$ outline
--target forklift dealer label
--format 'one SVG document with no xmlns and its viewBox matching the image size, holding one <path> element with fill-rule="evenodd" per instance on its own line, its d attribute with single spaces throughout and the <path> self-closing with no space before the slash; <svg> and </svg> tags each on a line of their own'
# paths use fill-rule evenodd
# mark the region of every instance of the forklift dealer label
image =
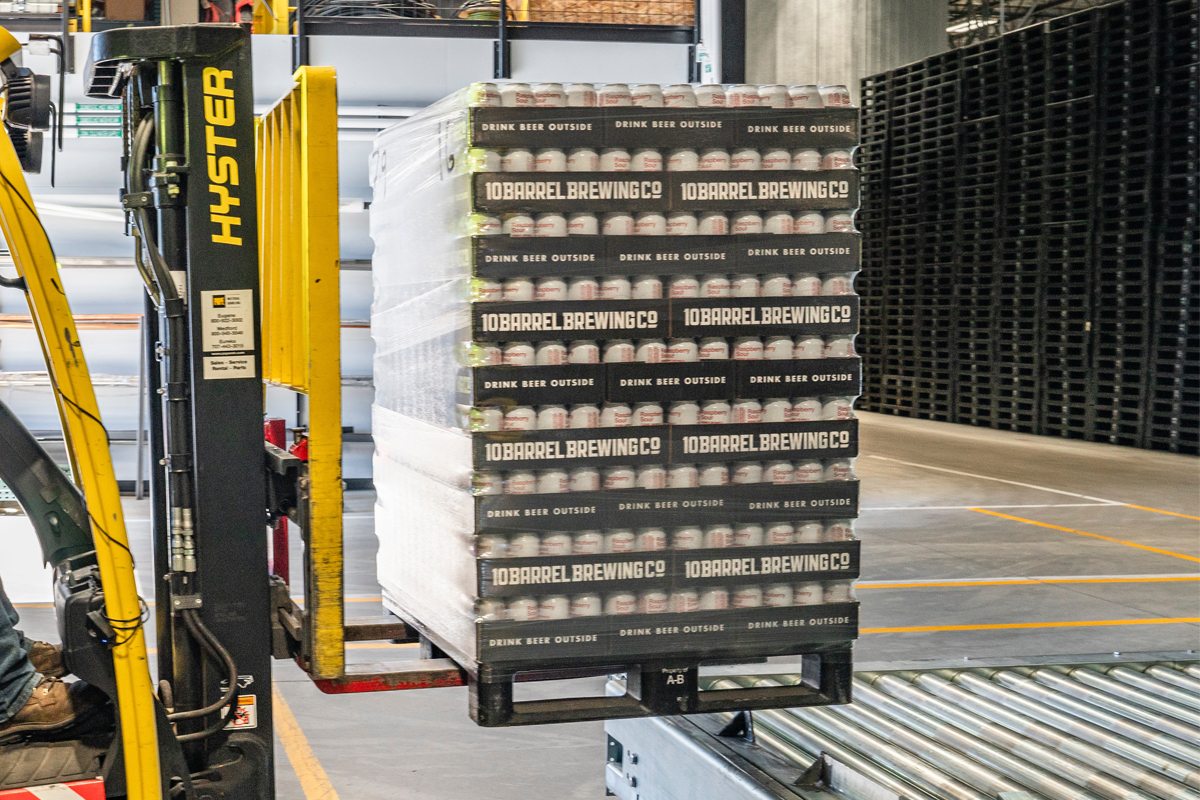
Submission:
<svg viewBox="0 0 1200 800">
<path fill-rule="evenodd" d="M 203 353 L 204 379 L 217 379 L 256 378 L 256 367 L 254 325 L 254 292 L 250 289 L 200 291 L 201 348 Z"/>
</svg>

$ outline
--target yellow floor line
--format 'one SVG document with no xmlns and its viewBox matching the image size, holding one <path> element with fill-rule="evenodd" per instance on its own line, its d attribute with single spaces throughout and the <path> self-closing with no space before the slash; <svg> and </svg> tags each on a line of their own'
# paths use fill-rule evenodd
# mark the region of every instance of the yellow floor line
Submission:
<svg viewBox="0 0 1200 800">
<path fill-rule="evenodd" d="M 860 629 L 860 635 L 896 633 L 950 632 L 1056 628 L 1143 625 L 1200 624 L 1200 617 L 1180 617 L 1175 618 L 1063 621 L 1000 623 L 887 627 L 865 628 Z"/>
<path fill-rule="evenodd" d="M 347 650 L 353 650 L 357 649 L 364 650 L 391 649 L 399 649 L 417 647 L 417 643 L 365 642 L 349 642 L 344 645 Z"/>
<path fill-rule="evenodd" d="M 338 795 L 313 750 L 289 706 L 278 689 L 274 688 L 273 693 L 275 729 L 289 761 L 299 781 L 306 800 L 338 800 Z"/>
<path fill-rule="evenodd" d="M 1073 584 L 1159 583 L 1180 582 L 1200 582 L 1200 575 L 1192 576 L 1175 576 L 1092 577 L 1070 578 L 1018 578 L 983 580 L 918 581 L 902 582 L 860 582 L 855 584 L 855 590 L 873 590 L 931 588 L 947 588 Z"/>
<path fill-rule="evenodd" d="M 1193 556 L 1165 549 L 1142 544 L 1132 541 L 1039 521 L 981 508 L 971 508 L 974 512 L 1004 519 L 1109 542 L 1145 551 L 1168 556 L 1200 564 L 1200 557 Z"/>
<path fill-rule="evenodd" d="M 1134 504 L 1126 503 L 1125 506 L 1131 508 L 1157 514 L 1172 516 L 1191 520 L 1200 521 L 1200 516 L 1196 516 L 1182 513 Z"/>
</svg>

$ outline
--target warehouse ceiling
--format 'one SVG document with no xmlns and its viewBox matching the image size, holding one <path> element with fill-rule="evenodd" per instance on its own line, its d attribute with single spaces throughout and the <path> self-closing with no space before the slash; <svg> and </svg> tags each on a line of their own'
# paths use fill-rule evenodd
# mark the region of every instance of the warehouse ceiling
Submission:
<svg viewBox="0 0 1200 800">
<path fill-rule="evenodd" d="M 997 36 L 1002 33 L 1064 15 L 1102 5 L 1113 0 L 950 0 L 947 30 L 951 47 L 960 47 Z"/>
</svg>

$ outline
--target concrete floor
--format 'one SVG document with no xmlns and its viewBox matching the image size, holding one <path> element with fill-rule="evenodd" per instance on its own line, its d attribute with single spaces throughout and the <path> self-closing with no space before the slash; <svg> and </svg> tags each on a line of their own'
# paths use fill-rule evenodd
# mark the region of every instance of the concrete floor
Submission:
<svg viewBox="0 0 1200 800">
<path fill-rule="evenodd" d="M 855 654 L 860 663 L 988 659 L 997 657 L 1200 650 L 1200 463 L 1195 458 L 864 414 L 859 474 L 864 484 L 859 532 L 863 542 L 862 635 Z M 468 720 L 465 688 L 337 697 L 322 696 L 296 667 L 283 662 L 276 671 L 279 689 L 303 733 L 298 744 L 277 748 L 280 799 L 408 800 L 541 800 L 600 800 L 604 744 L 601 723 L 495 730 L 478 729 Z M 355 493 L 347 501 L 348 615 L 362 617 L 381 613 L 375 579 L 370 493 Z M 411 647 L 365 644 L 348 650 L 351 661 L 378 661 L 414 657 Z M 52 635 L 53 621 L 45 608 L 26 608 L 26 626 L 32 634 Z M 129 501 L 135 543 L 146 548 L 145 504 Z"/>
</svg>

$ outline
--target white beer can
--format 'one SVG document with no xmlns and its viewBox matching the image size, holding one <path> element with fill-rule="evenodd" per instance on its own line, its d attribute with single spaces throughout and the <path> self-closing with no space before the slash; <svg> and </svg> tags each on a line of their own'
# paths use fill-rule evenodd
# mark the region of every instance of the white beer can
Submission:
<svg viewBox="0 0 1200 800">
<path fill-rule="evenodd" d="M 469 415 L 470 427 L 471 431 L 495 431 L 502 430 L 503 426 L 504 412 L 497 407 L 488 406 L 472 408 Z"/>
<path fill-rule="evenodd" d="M 761 215 L 754 211 L 741 211 L 735 212 L 731 220 L 730 227 L 731 233 L 736 234 L 759 234 L 763 233 L 763 220 Z"/>
<path fill-rule="evenodd" d="M 602 484 L 599 470 L 590 466 L 573 468 L 569 474 L 570 492 L 578 492 L 600 491 Z"/>
<path fill-rule="evenodd" d="M 824 233 L 830 233 L 854 232 L 854 228 L 853 213 L 846 211 L 839 211 L 826 214 L 824 225 Z"/>
<path fill-rule="evenodd" d="M 560 405 L 551 405 L 549 406 L 543 406 L 538 410 L 537 419 L 537 430 L 560 430 L 569 428 L 569 413 L 565 407 Z"/>
<path fill-rule="evenodd" d="M 635 536 L 632 530 L 626 529 L 611 529 L 604 532 L 604 553 L 614 553 L 633 552 L 635 544 Z"/>
<path fill-rule="evenodd" d="M 694 339 L 686 338 L 676 338 L 668 341 L 664 359 L 664 363 L 689 363 L 698 361 L 698 345 Z"/>
<path fill-rule="evenodd" d="M 695 401 L 675 401 L 671 403 L 668 414 L 668 423 L 672 425 L 693 425 L 698 424 L 699 414 L 699 406 Z"/>
<path fill-rule="evenodd" d="M 694 91 L 697 107 L 726 107 L 726 95 L 723 86 L 716 84 L 703 84 L 694 87 Z"/>
<path fill-rule="evenodd" d="M 516 238 L 529 238 L 535 236 L 534 222 L 532 216 L 522 213 L 507 214 L 503 219 L 501 227 L 501 232 Z"/>
<path fill-rule="evenodd" d="M 796 543 L 815 543 L 823 541 L 823 527 L 820 521 L 800 521 L 796 523 L 796 534 L 795 539 Z"/>
<path fill-rule="evenodd" d="M 824 583 L 823 599 L 825 603 L 842 603 L 853 602 L 855 598 L 851 582 L 849 581 L 833 581 Z"/>
<path fill-rule="evenodd" d="M 822 293 L 822 281 L 819 276 L 811 273 L 797 273 L 792 277 L 793 291 L 793 296 L 805 297 L 818 296 Z"/>
<path fill-rule="evenodd" d="M 764 481 L 776 485 L 785 485 L 795 483 L 795 473 L 793 464 L 789 461 L 783 460 L 775 460 L 767 463 L 764 469 Z"/>
<path fill-rule="evenodd" d="M 641 363 L 661 363 L 665 360 L 666 354 L 666 344 L 660 339 L 647 339 L 638 341 L 635 352 L 635 361 Z"/>
<path fill-rule="evenodd" d="M 765 542 L 769 545 L 783 545 L 792 544 L 795 540 L 795 531 L 793 525 L 787 522 L 778 521 L 765 524 Z"/>
<path fill-rule="evenodd" d="M 700 214 L 698 218 L 697 230 L 700 235 L 728 235 L 730 225 L 728 216 L 722 212 L 714 211 L 707 211 Z"/>
<path fill-rule="evenodd" d="M 572 406 L 570 413 L 570 428 L 575 429 L 589 429 L 599 427 L 600 412 L 599 407 L 593 404 L 578 404 Z M 571 362 L 574 363 L 583 363 L 581 362 Z"/>
<path fill-rule="evenodd" d="M 507 551 L 507 539 L 503 536 L 496 534 L 482 534 L 476 537 L 475 554 L 477 558 L 500 558 L 504 557 Z"/>
<path fill-rule="evenodd" d="M 752 484 L 762 482 L 763 472 L 762 463 L 755 461 L 741 461 L 735 463 L 731 471 L 731 482 L 734 484 Z"/>
<path fill-rule="evenodd" d="M 507 618 L 514 621 L 532 621 L 538 619 L 538 601 L 532 597 L 525 596 L 509 599 L 507 606 Z"/>
<path fill-rule="evenodd" d="M 760 105 L 773 108 L 788 108 L 792 105 L 787 86 L 782 85 L 761 85 L 758 90 L 760 101 Z"/>
<path fill-rule="evenodd" d="M 663 171 L 664 166 L 664 162 L 662 154 L 659 150 L 650 148 L 637 148 L 631 155 L 630 169 L 634 172 L 654 172 Z"/>
<path fill-rule="evenodd" d="M 730 600 L 732 608 L 756 608 L 763 606 L 763 591 L 761 587 L 757 585 L 743 585 L 734 588 Z"/>
<path fill-rule="evenodd" d="M 498 495 L 504 493 L 504 481 L 501 473 L 491 470 L 475 470 L 472 475 L 472 493 L 479 496 Z"/>
<path fill-rule="evenodd" d="M 795 398 L 792 411 L 792 417 L 787 421 L 804 422 L 819 421 L 823 416 L 823 406 L 819 398 Z"/>
<path fill-rule="evenodd" d="M 599 154 L 594 148 L 574 148 L 567 154 L 566 170 L 572 172 L 593 172 L 599 170 Z"/>
<path fill-rule="evenodd" d="M 535 349 L 531 342 L 509 342 L 504 345 L 503 352 L 503 364 L 506 366 L 531 366 L 535 365 Z"/>
<path fill-rule="evenodd" d="M 824 349 L 824 357 L 829 358 L 837 358 L 852 357 L 856 355 L 853 343 L 853 337 L 847 336 L 836 336 L 827 338 Z"/>
<path fill-rule="evenodd" d="M 600 350 L 598 344 L 593 340 L 574 340 L 569 343 L 568 348 L 568 363 L 573 364 L 596 364 L 600 363 Z"/>
<path fill-rule="evenodd" d="M 467 356 L 470 366 L 495 366 L 503 364 L 502 348 L 496 343 L 471 343 Z"/>
<path fill-rule="evenodd" d="M 758 276 L 750 274 L 736 274 L 732 276 L 730 283 L 731 289 L 731 296 L 744 298 L 751 297 L 758 297 L 760 293 L 760 288 L 761 284 Z"/>
<path fill-rule="evenodd" d="M 826 420 L 848 420 L 854 418 L 853 402 L 851 398 L 842 396 L 826 398 L 821 409 L 821 419 Z"/>
<path fill-rule="evenodd" d="M 717 337 L 708 337 L 700 340 L 698 353 L 700 361 L 715 360 L 729 360 L 729 346 L 726 339 Z"/>
<path fill-rule="evenodd" d="M 604 346 L 602 363 L 632 363 L 635 359 L 635 348 L 631 340 L 619 339 L 614 339 L 606 342 Z"/>
<path fill-rule="evenodd" d="M 653 275 L 640 275 L 633 278 L 631 284 L 631 295 L 632 299 L 640 300 L 661 299 L 663 296 L 663 284 L 660 277 Z"/>
<path fill-rule="evenodd" d="M 853 279 L 849 274 L 841 273 L 827 275 L 821 285 L 821 294 L 827 296 L 842 296 L 854 294 L 853 283 Z"/>
<path fill-rule="evenodd" d="M 588 83 L 570 83 L 565 85 L 564 90 L 566 97 L 566 102 L 568 107 L 596 107 L 598 99 L 596 90 L 593 85 Z"/>
<path fill-rule="evenodd" d="M 570 533 L 557 531 L 543 534 L 540 539 L 539 552 L 539 556 L 559 556 L 570 555 L 573 541 Z"/>
<path fill-rule="evenodd" d="M 508 615 L 507 607 L 504 601 L 499 599 L 485 598 L 476 600 L 475 609 L 476 620 L 491 621 L 507 619 Z"/>
<path fill-rule="evenodd" d="M 851 461 L 847 459 L 836 459 L 829 462 L 825 468 L 824 473 L 825 480 L 830 481 L 844 481 L 853 480 L 855 477 L 853 466 Z"/>
<path fill-rule="evenodd" d="M 793 108 L 821 108 L 824 104 L 818 86 L 814 85 L 795 85 L 789 87 L 788 92 Z"/>
<path fill-rule="evenodd" d="M 787 398 L 768 398 L 763 401 L 763 410 L 762 421 L 765 423 L 779 423 L 789 421 L 789 414 L 792 410 L 792 404 Z"/>
<path fill-rule="evenodd" d="M 578 277 L 570 279 L 567 288 L 567 299 L 574 301 L 582 301 L 598 299 L 599 293 L 599 285 L 595 278 L 589 277 Z"/>
<path fill-rule="evenodd" d="M 790 360 L 793 356 L 794 346 L 791 337 L 775 335 L 767 337 L 764 344 L 763 353 L 764 360 Z"/>
<path fill-rule="evenodd" d="M 757 85 L 745 84 L 735 84 L 730 86 L 726 91 L 726 105 L 729 107 L 757 107 L 761 104 Z"/>
<path fill-rule="evenodd" d="M 824 107 L 851 107 L 851 99 L 849 89 L 844 85 L 824 85 L 820 87 L 820 94 Z"/>
<path fill-rule="evenodd" d="M 663 103 L 665 107 L 674 108 L 697 108 L 697 100 L 695 92 L 690 84 L 674 84 L 664 87 L 662 91 Z"/>
<path fill-rule="evenodd" d="M 668 291 L 669 298 L 694 298 L 699 297 L 700 287 L 698 279 L 694 276 L 690 275 L 676 275 L 669 278 Z"/>
<path fill-rule="evenodd" d="M 666 219 L 666 231 L 667 235 L 676 236 L 684 236 L 697 235 L 699 231 L 699 224 L 696 216 L 693 212 L 687 211 L 677 211 L 669 214 Z"/>
<path fill-rule="evenodd" d="M 622 236 L 628 236 L 633 235 L 634 227 L 634 220 L 632 214 L 628 212 L 610 212 L 603 215 L 601 226 L 601 233 L 605 235 Z"/>
<path fill-rule="evenodd" d="M 663 93 L 661 87 L 657 84 L 633 84 L 630 89 L 632 104 L 637 107 L 663 107 L 664 103 Z"/>
<path fill-rule="evenodd" d="M 471 107 L 498 107 L 502 105 L 500 93 L 496 84 L 488 82 L 480 82 L 472 85 L 470 103 Z"/>
<path fill-rule="evenodd" d="M 793 233 L 793 218 L 790 212 L 783 210 L 769 211 L 763 219 L 763 232 L 768 234 L 779 235 L 789 235 Z"/>
<path fill-rule="evenodd" d="M 604 613 L 611 615 L 623 615 L 632 614 L 637 611 L 637 596 L 631 592 L 623 591 L 610 594 L 605 597 L 604 604 Z"/>
<path fill-rule="evenodd" d="M 599 171 L 606 172 L 626 172 L 630 171 L 631 165 L 631 156 L 628 150 L 623 148 L 604 148 L 599 155 Z"/>
<path fill-rule="evenodd" d="M 803 460 L 795 463 L 794 468 L 794 479 L 796 483 L 809 483 L 820 482 L 824 480 L 824 468 L 819 460 Z"/>
<path fill-rule="evenodd" d="M 563 150 L 555 148 L 546 148 L 536 151 L 534 163 L 534 172 L 559 172 L 566 171 L 567 167 L 567 157 Z"/>
<path fill-rule="evenodd" d="M 638 613 L 666 613 L 669 609 L 669 599 L 667 593 L 660 590 L 649 590 L 641 593 L 638 600 Z"/>
<path fill-rule="evenodd" d="M 755 523 L 738 523 L 734 529 L 732 543 L 733 547 L 753 547 L 762 546 L 765 541 L 765 533 L 762 525 Z"/>
<path fill-rule="evenodd" d="M 502 221 L 499 216 L 478 214 L 473 216 L 474 228 L 475 235 L 484 236 L 488 236 L 499 235 L 506 232 Z"/>
<path fill-rule="evenodd" d="M 691 526 L 676 527 L 672 532 L 671 545 L 672 549 L 681 550 L 700 549 L 703 545 L 704 536 L 703 532 L 699 527 Z"/>
<path fill-rule="evenodd" d="M 793 590 L 791 584 L 783 583 L 776 583 L 765 586 L 763 592 L 763 607 L 790 607 L 793 603 Z"/>
<path fill-rule="evenodd" d="M 853 519 L 834 519 L 828 521 L 823 534 L 822 540 L 827 542 L 850 541 L 854 540 L 855 536 Z"/>
<path fill-rule="evenodd" d="M 496 302 L 503 299 L 503 282 L 499 280 L 487 278 L 475 278 L 472 283 L 472 298 L 473 302 Z"/>
<path fill-rule="evenodd" d="M 707 526 L 704 530 L 704 538 L 703 542 L 705 548 L 720 549 L 732 547 L 734 533 L 732 525 L 722 524 Z"/>
<path fill-rule="evenodd" d="M 699 465 L 699 485 L 708 487 L 725 486 L 729 484 L 729 471 L 727 466 L 723 464 L 713 463 Z"/>
<path fill-rule="evenodd" d="M 781 148 L 768 148 L 762 152 L 761 165 L 761 170 L 787 170 L 792 169 L 792 157 L 788 150 Z"/>
<path fill-rule="evenodd" d="M 813 336 L 804 336 L 796 338 L 793 358 L 798 359 L 815 359 L 824 357 L 825 343 L 821 337 Z"/>
<path fill-rule="evenodd" d="M 553 108 L 566 106 L 566 96 L 563 85 L 559 83 L 534 83 L 532 87 L 535 106 Z"/>
<path fill-rule="evenodd" d="M 488 173 L 501 172 L 503 168 L 502 156 L 499 150 L 485 149 L 476 149 L 471 151 L 471 154 L 476 172 L 484 172 Z"/>
<path fill-rule="evenodd" d="M 522 172 L 530 172 L 534 170 L 535 162 L 533 153 L 529 149 L 523 148 L 509 148 L 503 155 L 501 161 L 502 170 L 509 173 Z"/>
<path fill-rule="evenodd" d="M 807 581 L 793 584 L 793 605 L 798 606 L 819 605 L 823 602 L 824 596 L 824 588 L 820 582 Z"/>
<path fill-rule="evenodd" d="M 677 589 L 671 593 L 669 606 L 672 613 L 689 613 L 699 610 L 699 594 L 696 590 L 686 589 Z"/>
<path fill-rule="evenodd" d="M 758 150 L 746 147 L 741 147 L 733 150 L 730 154 L 729 170 L 741 170 L 756 171 L 761 169 L 761 155 Z"/>
<path fill-rule="evenodd" d="M 726 171 L 730 169 L 730 155 L 726 150 L 718 148 L 705 148 L 700 152 L 698 166 L 698 171 Z"/>
<path fill-rule="evenodd" d="M 757 399 L 735 399 L 731 407 L 730 421 L 734 424 L 757 424 L 762 422 L 763 406 Z"/>
<path fill-rule="evenodd" d="M 666 488 L 666 469 L 661 465 L 646 465 L 637 468 L 635 481 L 638 489 L 655 490 Z"/>
<path fill-rule="evenodd" d="M 598 106 L 603 107 L 632 107 L 632 101 L 630 88 L 627 84 L 613 83 L 602 86 L 598 93 Z"/>
<path fill-rule="evenodd" d="M 816 171 L 821 169 L 822 156 L 819 150 L 811 148 L 800 148 L 792 151 L 790 159 L 792 169 L 800 171 Z"/>
<path fill-rule="evenodd" d="M 699 486 L 699 476 L 697 466 L 689 464 L 674 464 L 669 467 L 667 476 L 668 488 L 672 489 L 685 488 L 695 488 Z M 672 419 L 672 424 L 676 424 Z"/>
<path fill-rule="evenodd" d="M 756 337 L 736 337 L 733 344 L 732 355 L 733 360 L 763 360 L 764 348 L 762 340 Z"/>
<path fill-rule="evenodd" d="M 600 423 L 600 428 L 618 428 L 631 426 L 632 420 L 632 409 L 625 403 L 604 403 L 601 408 Z M 628 487 L 608 487 L 606 474 L 606 488 L 630 488 Z M 629 478 L 632 484 L 632 471 Z"/>
<path fill-rule="evenodd" d="M 669 151 L 666 163 L 666 171 L 697 171 L 699 168 L 699 156 L 696 150 L 689 148 L 680 148 Z"/>
<path fill-rule="evenodd" d="M 569 492 L 569 481 L 568 476 L 565 470 L 557 469 L 544 470 L 537 473 L 537 494 L 552 494 L 565 493 Z"/>
<path fill-rule="evenodd" d="M 637 531 L 635 549 L 640 552 L 654 552 L 666 550 L 668 545 L 667 533 L 662 528 L 642 528 Z"/>
<path fill-rule="evenodd" d="M 524 532 L 511 535 L 508 540 L 507 552 L 509 557 L 536 557 L 540 551 L 540 536 L 532 532 Z"/>
<path fill-rule="evenodd" d="M 700 590 L 699 599 L 699 606 L 700 610 L 721 610 L 729 608 L 729 591 L 723 588 L 716 587 Z"/>
<path fill-rule="evenodd" d="M 572 596 L 570 604 L 570 617 L 584 617 L 597 616 L 601 614 L 603 610 L 603 604 L 599 593 L 584 593 Z"/>
<path fill-rule="evenodd" d="M 826 150 L 822 155 L 821 169 L 828 170 L 853 169 L 853 159 L 850 151 L 843 149 Z"/>
<path fill-rule="evenodd" d="M 651 426 L 664 424 L 665 420 L 664 410 L 661 404 L 656 402 L 640 402 L 635 404 L 633 411 L 632 422 L 633 426 Z M 665 484 L 665 471 L 664 473 L 664 486 Z"/>
<path fill-rule="evenodd" d="M 781 273 L 773 273 L 763 276 L 761 286 L 761 296 L 766 297 L 788 297 L 792 296 L 792 289 L 790 277 Z"/>
<path fill-rule="evenodd" d="M 535 99 L 530 86 L 525 83 L 510 82 L 499 84 L 499 93 L 502 107 L 535 107 Z"/>
<path fill-rule="evenodd" d="M 628 277 L 617 275 L 606 275 L 601 278 L 599 289 L 599 300 L 627 300 L 632 298 L 632 286 Z"/>
<path fill-rule="evenodd" d="M 701 276 L 699 282 L 699 293 L 701 297 L 708 298 L 726 298 L 731 296 L 731 284 L 728 276 L 720 274 L 708 274 Z"/>
<path fill-rule="evenodd" d="M 567 287 L 566 282 L 563 278 L 555 276 L 537 279 L 534 289 L 534 299 L 538 301 L 560 301 L 565 300 Z M 541 218 L 539 218 L 539 227 L 541 224 Z"/>
<path fill-rule="evenodd" d="M 573 535 L 572 542 L 572 555 L 585 555 L 598 554 L 603 551 L 604 543 L 604 538 L 602 532 L 595 530 L 586 530 L 577 532 Z"/>
<path fill-rule="evenodd" d="M 700 406 L 698 417 L 698 424 L 704 425 L 711 424 L 729 424 L 731 414 L 731 406 L 727 401 L 720 399 L 705 400 Z"/>
<path fill-rule="evenodd" d="M 659 211 L 639 212 L 635 218 L 634 235 L 643 236 L 661 236 L 666 235 L 667 231 L 666 217 Z"/>
<path fill-rule="evenodd" d="M 535 294 L 535 285 L 531 278 L 523 276 L 511 277 L 505 281 L 502 296 L 504 301 L 514 302 L 533 301 Z"/>
<path fill-rule="evenodd" d="M 819 212 L 814 211 L 796 212 L 793 221 L 793 233 L 806 235 L 811 234 L 819 234 L 825 232 L 825 220 L 824 215 Z"/>
</svg>

